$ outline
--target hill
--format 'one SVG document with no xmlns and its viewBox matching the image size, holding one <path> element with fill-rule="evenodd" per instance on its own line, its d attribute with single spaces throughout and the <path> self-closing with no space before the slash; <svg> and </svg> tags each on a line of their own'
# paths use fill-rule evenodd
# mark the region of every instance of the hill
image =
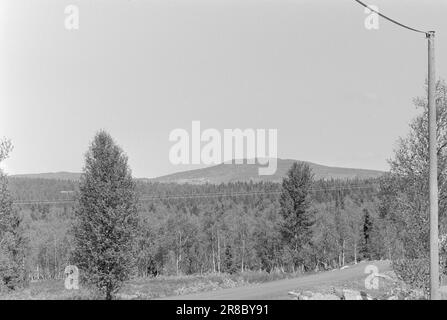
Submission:
<svg viewBox="0 0 447 320">
<path fill-rule="evenodd" d="M 259 181 L 280 182 L 292 165 L 297 160 L 285 159 L 278 159 L 277 170 L 274 175 L 266 176 L 258 176 L 258 169 L 259 165 L 255 164 L 247 164 L 245 161 L 244 164 L 221 164 L 205 168 L 181 172 L 168 175 L 152 179 L 148 179 L 148 181 L 198 184 L 209 183 L 216 184 L 240 181 Z M 333 167 L 321 165 L 309 162 L 305 162 L 311 167 L 316 179 L 357 179 L 373 178 L 381 176 L 384 172 L 375 170 L 351 168 Z"/>
<path fill-rule="evenodd" d="M 63 180 L 78 181 L 81 175 L 81 173 L 69 172 L 52 172 L 48 173 L 26 174 L 10 175 L 10 177 L 15 178 L 19 178 L 38 179 L 44 179 L 59 180 Z"/>
</svg>

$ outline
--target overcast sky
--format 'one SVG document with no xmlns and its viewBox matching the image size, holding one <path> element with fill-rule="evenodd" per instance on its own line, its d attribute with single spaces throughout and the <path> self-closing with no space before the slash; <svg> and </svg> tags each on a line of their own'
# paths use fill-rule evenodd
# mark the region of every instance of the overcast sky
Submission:
<svg viewBox="0 0 447 320">
<path fill-rule="evenodd" d="M 278 156 L 337 166 L 388 170 L 387 159 L 392 156 L 397 138 L 407 133 L 409 120 L 418 112 L 412 104 L 413 97 L 424 94 L 427 54 L 425 37 L 380 20 L 380 30 L 366 30 L 364 9 L 352 0 L 176 0 L 117 0 L 53 1 L 0 0 L 0 135 L 11 138 L 16 148 L 4 165 L 9 174 L 82 170 L 85 151 L 97 130 L 106 128 L 128 154 L 131 168 L 136 177 L 152 177 L 192 168 L 187 166 L 175 166 L 169 163 L 169 133 L 177 127 L 191 131 L 191 121 L 200 119 L 202 128 L 278 128 Z M 437 31 L 437 74 L 445 79 L 447 68 L 447 0 L 370 0 L 385 14 L 417 28 Z M 64 9 L 67 4 L 76 4 L 80 11 L 80 29 L 75 31 L 66 31 Z"/>
</svg>

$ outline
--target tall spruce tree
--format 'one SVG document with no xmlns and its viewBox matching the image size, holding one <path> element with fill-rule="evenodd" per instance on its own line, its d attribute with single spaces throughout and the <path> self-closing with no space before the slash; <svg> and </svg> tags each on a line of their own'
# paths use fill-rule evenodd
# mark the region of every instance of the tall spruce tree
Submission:
<svg viewBox="0 0 447 320">
<path fill-rule="evenodd" d="M 363 211 L 363 235 L 361 251 L 363 258 L 371 260 L 372 256 L 371 247 L 371 237 L 373 226 L 373 222 L 369 213 L 368 209 L 364 208 Z"/>
<path fill-rule="evenodd" d="M 13 209 L 11 196 L 8 187 L 8 182 L 7 177 L 0 168 L 0 290 L 5 287 L 8 289 L 15 289 L 24 286 L 27 281 L 26 254 L 27 244 L 22 224 L 22 220 L 17 210 Z M 0 162 L 7 158 L 12 148 L 12 146 L 9 140 L 4 140 L 0 142 Z"/>
<path fill-rule="evenodd" d="M 124 281 L 128 279 L 133 271 L 135 259 L 134 250 L 138 219 L 135 186 L 127 161 L 127 157 L 119 146 L 117 146 L 110 135 L 104 131 L 100 131 L 95 137 L 86 155 L 84 171 L 81 178 L 80 187 L 79 205 L 75 214 L 74 232 L 75 248 L 73 254 L 73 260 L 80 270 L 82 280 L 95 286 L 109 301 L 119 289 Z"/>
<path fill-rule="evenodd" d="M 282 238 L 286 260 L 292 264 L 293 270 L 298 266 L 304 269 L 306 268 L 307 255 L 312 236 L 312 227 L 314 220 L 312 216 L 310 196 L 309 192 L 313 181 L 313 175 L 310 168 L 307 164 L 295 162 L 288 172 L 282 183 L 282 192 L 280 198 L 280 212 L 283 219 L 281 230 Z"/>
</svg>

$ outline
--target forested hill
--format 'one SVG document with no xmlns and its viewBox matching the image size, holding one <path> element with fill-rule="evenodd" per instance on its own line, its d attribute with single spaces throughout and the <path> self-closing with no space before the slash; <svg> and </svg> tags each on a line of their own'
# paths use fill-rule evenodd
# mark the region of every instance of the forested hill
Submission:
<svg viewBox="0 0 447 320">
<path fill-rule="evenodd" d="M 187 183 L 193 184 L 210 183 L 219 184 L 240 181 L 259 181 L 280 182 L 292 165 L 297 160 L 283 159 L 277 159 L 277 172 L 273 175 L 266 175 L 262 176 L 258 175 L 258 171 L 259 165 L 255 164 L 247 164 L 245 159 L 243 164 L 222 164 L 201 169 L 186 171 L 172 174 L 153 179 L 150 181 L 164 182 Z M 384 172 L 375 170 L 348 168 L 326 166 L 309 162 L 306 162 L 312 170 L 315 179 L 356 179 L 375 178 L 384 174 Z"/>
<path fill-rule="evenodd" d="M 81 173 L 71 172 L 51 172 L 47 173 L 25 174 L 11 175 L 12 178 L 22 178 L 37 179 L 41 179 L 62 180 L 69 180 L 76 181 L 80 179 Z"/>
</svg>

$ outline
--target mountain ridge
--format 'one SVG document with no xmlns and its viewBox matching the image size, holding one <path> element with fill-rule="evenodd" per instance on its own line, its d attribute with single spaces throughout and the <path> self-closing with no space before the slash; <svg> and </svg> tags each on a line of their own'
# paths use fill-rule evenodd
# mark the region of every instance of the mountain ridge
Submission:
<svg viewBox="0 0 447 320">
<path fill-rule="evenodd" d="M 358 178 L 362 179 L 378 177 L 386 173 L 378 170 L 353 168 L 335 167 L 322 165 L 310 162 L 290 159 L 281 159 L 277 158 L 277 170 L 275 174 L 262 176 L 258 176 L 258 168 L 261 166 L 257 164 L 247 164 L 245 159 L 243 164 L 228 163 L 224 163 L 204 168 L 179 172 L 146 180 L 149 181 L 175 183 L 182 183 L 199 184 L 210 183 L 215 184 L 242 181 L 251 181 L 255 182 L 260 181 L 280 182 L 294 162 L 303 162 L 308 164 L 313 171 L 315 179 L 353 179 Z"/>
<path fill-rule="evenodd" d="M 23 174 L 9 175 L 9 177 L 14 178 L 19 178 L 38 179 L 61 180 L 65 180 L 76 181 L 80 179 L 81 173 L 77 172 L 73 172 L 62 171 L 58 172 L 53 172 L 39 173 Z"/>
</svg>

